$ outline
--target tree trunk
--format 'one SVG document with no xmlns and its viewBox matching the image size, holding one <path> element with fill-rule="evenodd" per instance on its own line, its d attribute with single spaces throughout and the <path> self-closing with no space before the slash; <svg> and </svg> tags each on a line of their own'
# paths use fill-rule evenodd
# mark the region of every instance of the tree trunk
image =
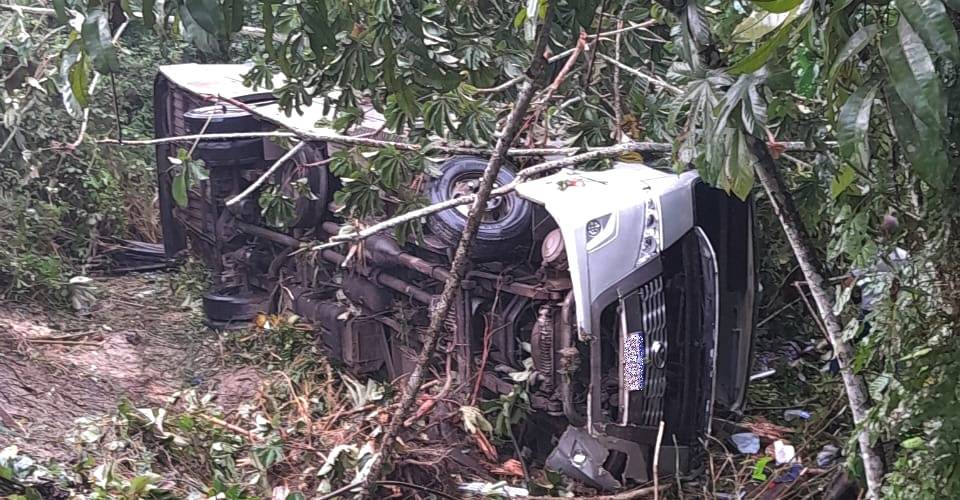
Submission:
<svg viewBox="0 0 960 500">
<path fill-rule="evenodd" d="M 544 55 L 554 11 L 554 2 L 548 2 L 544 20 L 538 32 L 531 64 L 514 106 L 507 118 L 501 134 L 484 172 L 451 266 L 451 274 L 445 282 L 444 289 L 432 308 L 429 326 L 424 336 L 424 343 L 416 364 L 409 377 L 397 411 L 393 416 L 382 437 L 379 453 L 375 455 L 365 483 L 366 496 L 372 496 L 376 488 L 375 481 L 379 480 L 386 456 L 391 450 L 395 436 L 412 409 L 423 381 L 423 373 L 433 354 L 447 317 L 459 294 L 461 285 L 470 261 L 470 250 L 498 174 L 510 147 L 519 132 L 524 117 L 534 96 L 538 81 L 546 66 Z"/>
<path fill-rule="evenodd" d="M 854 422 L 858 427 L 862 426 L 870 409 L 869 392 L 864 378 L 854 372 L 852 367 L 856 352 L 852 344 L 843 340 L 842 335 L 843 329 L 837 316 L 834 312 L 834 299 L 825 288 L 822 267 L 813 250 L 796 208 L 766 144 L 754 136 L 747 134 L 747 141 L 756 158 L 755 169 L 760 182 L 769 198 L 802 271 L 839 363 L 840 371 Z M 884 474 L 884 468 L 879 451 L 871 442 L 868 431 L 860 429 L 858 439 L 861 456 L 864 466 L 869 498 L 880 499 L 880 490 Z"/>
</svg>

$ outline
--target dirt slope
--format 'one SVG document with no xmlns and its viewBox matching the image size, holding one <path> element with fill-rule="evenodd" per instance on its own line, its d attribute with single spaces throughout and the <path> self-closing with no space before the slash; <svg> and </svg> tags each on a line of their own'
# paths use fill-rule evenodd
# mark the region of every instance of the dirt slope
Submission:
<svg viewBox="0 0 960 500">
<path fill-rule="evenodd" d="M 188 308 L 181 307 L 162 275 L 133 275 L 97 280 L 99 299 L 87 316 L 64 312 L 48 313 L 37 308 L 0 302 L 0 448 L 12 444 L 36 458 L 67 459 L 72 456 L 70 447 L 64 440 L 77 418 L 110 415 L 124 397 L 138 405 L 157 405 L 180 388 L 204 383 L 206 374 L 213 368 L 216 345 L 201 347 L 215 340 L 199 328 Z"/>
</svg>

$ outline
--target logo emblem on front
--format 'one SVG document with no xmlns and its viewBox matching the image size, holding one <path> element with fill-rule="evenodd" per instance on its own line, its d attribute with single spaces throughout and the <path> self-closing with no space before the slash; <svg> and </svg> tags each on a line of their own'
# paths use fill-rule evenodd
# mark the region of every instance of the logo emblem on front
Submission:
<svg viewBox="0 0 960 500">
<path fill-rule="evenodd" d="M 657 368 L 661 369 L 665 366 L 666 358 L 666 350 L 661 342 L 655 340 L 650 347 L 649 353 L 652 365 Z"/>
</svg>

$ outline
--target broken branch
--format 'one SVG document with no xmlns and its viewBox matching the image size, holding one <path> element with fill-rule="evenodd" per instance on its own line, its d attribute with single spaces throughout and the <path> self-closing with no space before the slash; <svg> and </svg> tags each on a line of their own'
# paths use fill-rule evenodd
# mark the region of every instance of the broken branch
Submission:
<svg viewBox="0 0 960 500">
<path fill-rule="evenodd" d="M 527 181 L 533 176 L 552 170 L 576 165 L 583 162 L 591 160 L 615 157 L 628 152 L 657 152 L 662 153 L 671 151 L 673 146 L 665 143 L 630 142 L 612 146 L 598 148 L 579 154 L 560 159 L 545 162 L 532 166 L 520 171 L 513 181 L 492 191 L 491 196 L 502 196 L 513 192 L 519 184 Z M 328 242 L 314 246 L 311 250 L 318 251 L 335 247 L 343 243 L 359 241 L 378 233 L 416 219 L 462 205 L 474 203 L 477 198 L 477 194 L 469 194 L 411 211 L 370 226 L 361 231 L 349 234 L 332 236 Z"/>
<path fill-rule="evenodd" d="M 97 140 L 96 143 L 101 144 L 129 146 L 137 145 L 143 146 L 192 141 L 202 138 L 205 140 L 221 140 L 240 139 L 264 137 L 289 138 L 297 138 L 296 134 L 292 132 L 278 131 L 273 131 L 269 132 L 258 132 L 224 133 L 196 134 L 149 139 L 137 140 L 128 140 L 126 139 L 121 142 L 117 139 L 112 138 Z"/>
<path fill-rule="evenodd" d="M 655 86 L 668 91 L 676 95 L 682 94 L 684 90 L 665 81 L 656 75 L 652 75 L 627 65 L 614 58 L 598 52 L 599 57 L 627 72 L 641 78 Z"/>
<path fill-rule="evenodd" d="M 274 164 L 255 181 L 251 184 L 239 194 L 225 202 L 225 206 L 230 206 L 234 205 L 255 191 L 287 161 L 295 155 L 306 143 L 304 142 L 299 142 L 278 159 Z"/>
<path fill-rule="evenodd" d="M 197 415 L 202 419 L 210 423 L 244 436 L 251 442 L 256 442 L 260 441 L 260 438 L 251 432 L 236 425 L 227 422 L 221 419 L 201 413 Z"/>
<path fill-rule="evenodd" d="M 510 146 L 518 134 L 522 120 L 530 105 L 535 92 L 535 81 L 544 71 L 546 64 L 543 52 L 548 40 L 556 3 L 548 0 L 543 22 L 538 27 L 532 62 L 527 72 L 531 77 L 522 86 L 515 103 L 508 116 L 493 153 L 483 173 L 478 190 L 452 261 L 450 275 L 445 281 L 442 292 L 431 308 L 429 325 L 423 337 L 423 347 L 410 374 L 397 411 L 386 428 L 377 454 L 373 457 L 365 484 L 365 491 L 369 497 L 374 489 L 371 485 L 380 479 L 385 458 L 391 452 L 395 436 L 413 407 L 422 384 L 425 368 L 432 358 L 448 315 L 459 294 L 460 287 L 470 261 L 470 251 L 495 182 Z"/>
</svg>

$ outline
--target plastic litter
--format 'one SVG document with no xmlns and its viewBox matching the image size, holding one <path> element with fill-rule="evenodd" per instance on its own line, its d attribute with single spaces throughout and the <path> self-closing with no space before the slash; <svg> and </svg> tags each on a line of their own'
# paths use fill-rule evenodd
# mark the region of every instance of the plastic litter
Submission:
<svg viewBox="0 0 960 500">
<path fill-rule="evenodd" d="M 740 453 L 751 454 L 757 453 L 760 449 L 760 437 L 753 433 L 739 433 L 730 435 L 730 439 Z"/>
<path fill-rule="evenodd" d="M 775 480 L 776 483 L 787 483 L 795 481 L 800 475 L 803 469 L 802 464 L 793 464 L 787 471 L 779 475 Z"/>
<path fill-rule="evenodd" d="M 510 498 L 521 497 L 525 497 L 529 496 L 529 491 L 525 488 L 514 487 L 509 485 L 504 481 L 494 483 L 476 482 L 464 483 L 459 486 L 460 490 L 484 496 L 496 496 Z"/>
<path fill-rule="evenodd" d="M 783 415 L 785 420 L 789 422 L 796 420 L 796 419 L 807 420 L 811 418 L 811 414 L 805 410 L 797 409 L 790 409 L 785 411 Z"/>
<path fill-rule="evenodd" d="M 819 467 L 826 467 L 832 464 L 836 460 L 839 455 L 839 448 L 831 444 L 826 444 L 816 456 L 816 462 Z"/>
<path fill-rule="evenodd" d="M 795 457 L 795 450 L 794 446 L 785 443 L 781 440 L 774 441 L 774 455 L 777 465 L 791 462 Z"/>
</svg>

